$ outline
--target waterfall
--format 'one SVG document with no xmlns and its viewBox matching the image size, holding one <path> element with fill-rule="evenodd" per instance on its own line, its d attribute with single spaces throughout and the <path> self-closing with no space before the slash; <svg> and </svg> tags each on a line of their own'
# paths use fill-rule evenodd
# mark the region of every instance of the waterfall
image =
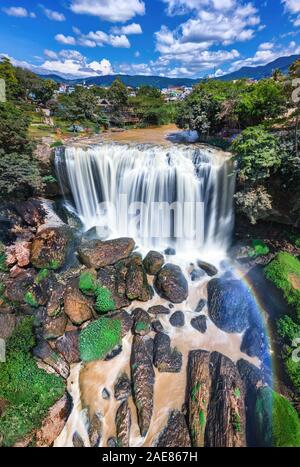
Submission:
<svg viewBox="0 0 300 467">
<path fill-rule="evenodd" d="M 231 237 L 233 220 L 232 205 L 235 183 L 233 164 L 225 153 L 207 147 L 174 145 L 169 147 L 142 145 L 128 145 L 108 143 L 86 149 L 78 147 L 67 147 L 64 152 L 58 152 L 56 156 L 56 168 L 62 187 L 66 185 L 72 196 L 72 203 L 86 230 L 97 226 L 100 235 L 106 231 L 110 237 L 130 236 L 134 238 L 140 247 L 163 250 L 171 246 L 178 253 L 192 257 L 194 252 L 201 253 L 215 252 L 218 256 L 228 248 Z"/>
</svg>

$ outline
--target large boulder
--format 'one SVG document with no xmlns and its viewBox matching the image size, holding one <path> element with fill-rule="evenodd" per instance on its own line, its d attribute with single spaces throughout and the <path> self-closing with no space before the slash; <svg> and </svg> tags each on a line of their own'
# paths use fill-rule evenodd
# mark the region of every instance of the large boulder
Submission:
<svg viewBox="0 0 300 467">
<path fill-rule="evenodd" d="M 26 223 L 30 226 L 34 227 L 38 227 L 44 224 L 47 213 L 44 205 L 42 201 L 38 199 L 30 199 L 26 201 L 20 202 L 15 204 L 15 208 L 18 213 Z"/>
<path fill-rule="evenodd" d="M 122 373 L 118 378 L 116 383 L 114 387 L 114 396 L 117 401 L 127 400 L 131 394 L 131 382 L 129 378 L 126 373 Z"/>
<path fill-rule="evenodd" d="M 180 267 L 172 264 L 167 264 L 160 270 L 156 277 L 155 284 L 156 289 L 158 294 L 163 298 L 173 303 L 181 303 L 187 299 L 188 295 L 188 283 L 185 277 L 182 272 Z"/>
<path fill-rule="evenodd" d="M 131 411 L 128 404 L 127 400 L 122 402 L 117 411 L 115 421 L 116 427 L 117 441 L 117 445 L 122 448 L 126 448 L 129 447 L 131 423 Z"/>
<path fill-rule="evenodd" d="M 191 442 L 188 428 L 185 420 L 185 416 L 181 412 L 177 411 L 172 411 L 169 416 L 167 424 L 159 436 L 157 441 L 154 446 L 163 448 L 165 447 L 172 448 L 187 448 L 191 447 Z"/>
<path fill-rule="evenodd" d="M 131 300 L 136 300 L 145 302 L 151 299 L 151 290 L 148 283 L 146 273 L 143 267 L 132 263 L 128 268 L 126 278 L 126 296 Z"/>
<path fill-rule="evenodd" d="M 201 315 L 195 318 L 192 318 L 191 322 L 191 326 L 195 329 L 203 334 L 205 334 L 207 330 L 207 318 L 205 315 Z"/>
<path fill-rule="evenodd" d="M 47 316 L 44 321 L 43 324 L 43 336 L 46 340 L 55 339 L 62 336 L 64 333 L 66 328 L 67 322 L 67 318 L 66 314 L 63 312 L 53 317 L 51 317 Z"/>
<path fill-rule="evenodd" d="M 199 268 L 203 270 L 208 276 L 212 277 L 218 274 L 218 269 L 213 265 L 209 263 L 199 260 L 197 262 Z"/>
<path fill-rule="evenodd" d="M 148 275 L 154 275 L 158 273 L 158 272 L 162 267 L 164 263 L 164 257 L 161 253 L 154 251 L 150 251 L 146 256 L 144 259 L 143 264 Z"/>
<path fill-rule="evenodd" d="M 176 373 L 181 372 L 182 362 L 182 354 L 175 349 L 171 349 L 171 341 L 170 337 L 166 334 L 160 332 L 155 335 L 154 342 L 154 364 L 159 372 Z"/>
<path fill-rule="evenodd" d="M 100 413 L 95 413 L 92 418 L 89 424 L 88 431 L 89 438 L 91 447 L 99 447 L 103 432 L 103 418 Z"/>
<path fill-rule="evenodd" d="M 241 352 L 245 353 L 251 357 L 257 357 L 261 360 L 265 360 L 264 359 L 268 352 L 268 342 L 266 334 L 263 328 L 255 325 L 254 325 L 247 329 L 243 337 L 241 348 Z"/>
<path fill-rule="evenodd" d="M 226 332 L 231 333 L 241 333 L 249 326 L 249 322 L 253 313 L 253 308 L 254 304 L 251 295 L 246 287 L 241 281 L 235 280 L 213 279 L 208 284 L 208 305 L 209 317 L 217 327 Z"/>
<path fill-rule="evenodd" d="M 65 292 L 64 299 L 64 309 L 65 313 L 74 324 L 79 326 L 93 317 L 93 301 L 80 292 L 77 285 L 77 280 L 72 279 L 69 283 Z"/>
<path fill-rule="evenodd" d="M 52 368 L 55 372 L 63 378 L 67 379 L 70 373 L 70 368 L 68 363 L 58 354 L 50 347 L 49 343 L 45 340 L 39 340 L 36 346 L 33 350 L 33 355 L 42 362 L 45 366 L 41 365 L 44 369 L 48 367 Z"/>
<path fill-rule="evenodd" d="M 57 401 L 53 407 L 49 410 L 47 415 L 42 424 L 41 428 L 37 432 L 35 436 L 36 443 L 36 447 L 51 447 L 62 431 L 67 421 L 72 409 L 72 402 L 71 398 L 67 392 L 61 399 Z"/>
<path fill-rule="evenodd" d="M 150 316 L 145 310 L 138 308 L 132 311 L 132 317 L 134 321 L 134 326 L 133 330 L 134 334 L 137 334 L 143 336 L 149 334 L 151 330 L 151 321 L 152 321 Z"/>
<path fill-rule="evenodd" d="M 97 269 L 112 265 L 123 259 L 127 258 L 132 252 L 135 246 L 134 240 L 130 238 L 122 238 L 106 241 L 94 240 L 82 243 L 78 251 L 79 257 L 82 263 L 89 268 L 93 268 Z"/>
<path fill-rule="evenodd" d="M 79 334 L 80 334 L 78 330 L 73 330 L 75 331 L 70 331 L 66 332 L 63 336 L 58 339 L 55 344 L 56 349 L 64 358 L 69 364 L 73 364 L 81 362 L 80 361 L 79 344 Z"/>
<path fill-rule="evenodd" d="M 65 263 L 69 249 L 71 238 L 71 230 L 65 226 L 59 226 L 57 227 L 47 227 L 40 230 L 33 241 L 31 248 L 31 262 L 33 266 L 39 269 L 43 269 L 44 268 L 56 270 L 60 269 Z"/>
</svg>

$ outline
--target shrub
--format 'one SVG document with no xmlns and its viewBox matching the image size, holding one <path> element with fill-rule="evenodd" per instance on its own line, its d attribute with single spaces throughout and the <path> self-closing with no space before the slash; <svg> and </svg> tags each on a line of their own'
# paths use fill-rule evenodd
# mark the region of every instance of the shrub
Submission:
<svg viewBox="0 0 300 467">
<path fill-rule="evenodd" d="M 262 256 L 266 255 L 270 252 L 269 248 L 263 241 L 259 240 L 253 240 L 252 243 L 252 247 L 250 251 L 249 252 L 249 256 L 252 257 Z"/>
<path fill-rule="evenodd" d="M 11 446 L 17 441 L 30 433 L 34 429 L 39 428 L 50 407 L 64 394 L 65 386 L 62 379 L 54 375 L 47 374 L 44 370 L 39 369 L 35 361 L 30 353 L 30 349 L 35 345 L 35 341 L 33 333 L 33 326 L 31 318 L 25 318 L 18 326 L 9 340 L 7 344 L 7 355 L 6 363 L 0 363 L 0 397 L 7 402 L 7 406 L 0 418 L 0 438 L 3 446 Z"/>
<path fill-rule="evenodd" d="M 248 218 L 252 224 L 256 224 L 258 220 L 266 218 L 272 210 L 272 198 L 267 191 L 265 187 L 261 186 L 255 187 L 248 187 L 243 190 L 236 193 L 235 198 L 237 210 L 242 214 L 248 217 Z"/>
<path fill-rule="evenodd" d="M 87 362 L 104 359 L 115 347 L 121 344 L 121 324 L 120 320 L 111 319 L 111 318 L 102 317 L 89 325 L 83 330 L 81 331 L 80 338 L 80 352 L 81 360 Z"/>
<path fill-rule="evenodd" d="M 95 307 L 98 313 L 105 313 L 110 311 L 114 311 L 116 307 L 115 306 L 115 301 L 113 300 L 111 292 L 106 288 L 105 287 L 97 286 L 95 291 L 96 297 L 96 305 Z"/>
<path fill-rule="evenodd" d="M 269 387 L 265 387 L 258 390 L 254 416 L 258 439 L 260 446 L 267 447 L 300 447 L 300 421 L 296 411 L 289 401 L 279 394 L 273 391 Z"/>
<path fill-rule="evenodd" d="M 293 277 L 294 277 L 300 280 L 300 262 L 297 258 L 286 252 L 280 252 L 276 257 L 265 269 L 265 273 L 266 277 L 274 283 L 278 288 L 282 290 L 285 298 L 288 304 L 294 306 L 296 311 L 298 320 L 300 320 L 300 289 L 297 289 L 293 283 Z"/>
</svg>

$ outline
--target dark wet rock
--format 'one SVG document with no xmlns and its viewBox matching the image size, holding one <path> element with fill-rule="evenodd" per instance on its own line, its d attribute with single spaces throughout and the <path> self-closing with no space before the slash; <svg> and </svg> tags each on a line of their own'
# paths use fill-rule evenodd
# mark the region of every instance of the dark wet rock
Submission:
<svg viewBox="0 0 300 467">
<path fill-rule="evenodd" d="M 115 266 L 108 266 L 104 268 L 100 268 L 97 273 L 98 283 L 109 290 L 111 294 L 111 298 L 113 301 L 115 310 L 128 307 L 131 303 L 131 302 L 126 295 L 126 277 L 128 269 L 126 265 L 122 262 Z"/>
<path fill-rule="evenodd" d="M 95 413 L 92 418 L 89 425 L 88 429 L 88 433 L 91 447 L 98 447 L 100 443 L 102 437 L 103 429 L 102 417 L 100 413 Z"/>
<path fill-rule="evenodd" d="M 204 334 L 206 333 L 207 329 L 207 317 L 203 315 L 201 315 L 191 320 L 191 326 L 198 331 Z"/>
<path fill-rule="evenodd" d="M 196 350 L 189 353 L 187 375 L 187 402 L 187 418 L 193 447 L 204 447 L 205 443 L 205 431 L 207 416 L 208 405 L 210 398 L 211 383 L 210 370 L 210 353 L 202 350 Z"/>
<path fill-rule="evenodd" d="M 109 400 L 110 398 L 110 394 L 109 392 L 105 387 L 102 391 L 102 398 L 105 400 Z"/>
<path fill-rule="evenodd" d="M 62 312 L 58 315 L 54 317 L 51 317 L 47 316 L 43 323 L 43 337 L 47 340 L 51 339 L 55 339 L 61 337 L 65 332 L 66 327 L 67 323 L 67 318 L 66 314 Z"/>
<path fill-rule="evenodd" d="M 146 256 L 143 261 L 144 267 L 148 275 L 153 275 L 157 274 L 164 264 L 164 257 L 161 253 L 154 251 L 150 251 Z"/>
<path fill-rule="evenodd" d="M 133 387 L 133 396 L 138 415 L 138 422 L 142 438 L 145 437 L 149 429 L 153 411 L 155 373 L 153 367 L 153 355 L 149 351 L 149 346 L 147 345 L 148 337 L 135 336 L 133 341 L 131 357 L 131 368 Z"/>
<path fill-rule="evenodd" d="M 174 304 L 173 303 L 169 303 L 169 305 L 168 306 L 170 310 L 174 309 Z"/>
<path fill-rule="evenodd" d="M 210 264 L 200 260 L 198 260 L 197 263 L 199 268 L 203 270 L 208 276 L 212 277 L 218 274 L 218 271 L 216 267 Z"/>
<path fill-rule="evenodd" d="M 201 313 L 205 307 L 207 303 L 206 300 L 202 299 L 200 299 L 197 305 L 195 310 L 193 310 L 197 313 Z"/>
<path fill-rule="evenodd" d="M 172 411 L 169 416 L 168 422 L 166 426 L 159 436 L 157 442 L 155 443 L 155 447 L 186 448 L 191 447 L 191 442 L 188 429 L 184 415 L 178 411 Z"/>
<path fill-rule="evenodd" d="M 37 199 L 30 199 L 24 202 L 20 202 L 15 204 L 15 208 L 18 213 L 22 218 L 24 222 L 26 222 L 29 226 L 38 227 L 45 223 L 45 219 L 47 214 L 44 206 L 42 201 Z"/>
<path fill-rule="evenodd" d="M 161 305 L 155 305 L 157 306 L 153 306 L 148 309 L 148 313 L 153 314 L 151 315 L 165 314 L 169 314 L 171 310 Z"/>
<path fill-rule="evenodd" d="M 64 428 L 67 421 L 71 413 L 72 407 L 72 399 L 68 393 L 67 393 L 51 407 L 43 421 L 41 428 L 36 432 L 35 437 L 35 446 L 39 448 L 42 447 L 51 447 L 55 441 L 61 433 Z"/>
<path fill-rule="evenodd" d="M 49 300 L 47 304 L 47 313 L 50 317 L 58 315 L 62 310 L 64 304 L 64 300 L 65 286 L 59 283 L 56 283 L 54 290 L 53 289 L 49 295 Z"/>
<path fill-rule="evenodd" d="M 70 373 L 70 369 L 68 364 L 60 355 L 53 351 L 49 344 L 46 340 L 40 340 L 34 348 L 33 353 L 34 356 L 39 359 L 47 365 L 54 369 L 56 373 L 57 373 L 65 379 L 67 379 Z"/>
<path fill-rule="evenodd" d="M 2 339 L 6 340 L 10 338 L 13 333 L 17 323 L 17 319 L 15 315 L 9 314 L 0 313 L 0 339 Z"/>
<path fill-rule="evenodd" d="M 210 364 L 211 380 L 211 395 L 208 410 L 205 434 L 205 445 L 208 447 L 242 447 L 246 446 L 245 432 L 246 428 L 245 407 L 244 400 L 245 396 L 243 384 L 235 364 L 228 358 L 221 354 L 215 352 L 211 354 Z"/>
<path fill-rule="evenodd" d="M 196 282 L 200 280 L 205 276 L 205 272 L 201 269 L 193 269 L 191 273 L 190 274 L 191 280 L 194 282 Z"/>
<path fill-rule="evenodd" d="M 126 276 L 126 295 L 131 301 L 136 300 L 146 302 L 151 299 L 151 291 L 147 280 L 147 276 L 145 271 L 143 267 L 133 263 L 129 265 Z"/>
<path fill-rule="evenodd" d="M 154 332 L 159 333 L 157 332 L 162 332 L 164 331 L 164 327 L 163 326 L 159 320 L 155 320 L 157 321 L 152 322 L 152 328 Z"/>
<path fill-rule="evenodd" d="M 143 336 L 149 334 L 151 330 L 151 318 L 149 314 L 144 310 L 140 308 L 138 308 L 134 310 L 133 309 L 132 316 L 134 323 L 133 330 L 134 334 L 137 334 Z"/>
<path fill-rule="evenodd" d="M 171 325 L 174 327 L 183 327 L 185 323 L 185 319 L 184 314 L 182 311 L 177 311 L 173 313 L 169 320 Z"/>
<path fill-rule="evenodd" d="M 263 361 L 264 356 L 268 350 L 268 342 L 267 337 L 264 330 L 259 327 L 254 325 L 247 329 L 243 337 L 241 348 L 241 352 L 245 353 L 251 357 L 257 357 Z"/>
<path fill-rule="evenodd" d="M 5 290 L 3 296 L 9 301 L 13 303 L 24 303 L 25 296 L 29 289 L 34 286 L 35 273 L 35 269 L 24 269 L 15 277 L 13 279 L 9 278 L 5 281 Z"/>
<path fill-rule="evenodd" d="M 154 342 L 154 364 L 156 368 L 158 368 L 159 372 L 177 373 L 180 372 L 182 365 L 182 354 L 175 349 L 171 349 L 171 339 L 167 334 L 163 333 L 159 333 L 155 335 Z"/>
<path fill-rule="evenodd" d="M 61 268 L 65 263 L 69 249 L 72 235 L 71 229 L 65 226 L 61 226 L 59 227 L 49 227 L 45 228 L 38 233 L 33 241 L 31 249 L 31 262 L 33 266 L 39 269 L 50 269 L 57 270 Z"/>
<path fill-rule="evenodd" d="M 131 382 L 129 378 L 126 373 L 124 373 L 119 376 L 117 381 L 114 387 L 114 396 L 117 401 L 127 400 L 131 394 Z"/>
<path fill-rule="evenodd" d="M 242 359 L 240 359 L 237 363 L 237 367 L 241 377 L 246 387 L 251 389 L 253 390 L 257 388 L 259 384 L 263 384 L 264 380 L 263 372 L 257 367 L 246 360 Z"/>
<path fill-rule="evenodd" d="M 78 448 L 84 448 L 85 446 L 84 442 L 82 438 L 79 434 L 78 432 L 75 432 L 72 439 L 73 447 Z"/>
<path fill-rule="evenodd" d="M 108 318 L 118 320 L 121 322 L 121 338 L 125 337 L 132 328 L 134 323 L 133 319 L 130 314 L 126 311 L 125 310 L 121 310 L 116 312 L 110 313 L 106 315 Z"/>
<path fill-rule="evenodd" d="M 79 258 L 86 267 L 98 269 L 114 264 L 123 259 L 127 258 L 133 251 L 135 244 L 134 240 L 130 238 L 122 238 L 106 241 L 94 240 L 82 243 L 78 250 Z"/>
<path fill-rule="evenodd" d="M 165 248 L 164 252 L 166 256 L 175 256 L 176 254 L 176 250 L 173 248 L 170 247 L 166 249 Z"/>
<path fill-rule="evenodd" d="M 108 439 L 107 442 L 107 446 L 110 448 L 114 448 L 118 447 L 117 443 L 117 439 L 113 437 L 112 437 Z"/>
<path fill-rule="evenodd" d="M 105 357 L 104 361 L 109 361 L 113 359 L 121 353 L 123 349 L 121 345 L 112 350 L 112 352 L 111 352 Z"/>
<path fill-rule="evenodd" d="M 68 331 L 61 337 L 55 342 L 56 349 L 64 358 L 69 364 L 74 364 L 80 362 L 79 341 L 79 333 L 78 329 L 73 331 Z"/>
<path fill-rule="evenodd" d="M 116 435 L 117 443 L 118 447 L 122 447 L 124 448 L 129 447 L 130 436 L 131 422 L 131 411 L 128 405 L 128 401 L 124 401 L 117 410 L 115 422 L 116 424 Z"/>
<path fill-rule="evenodd" d="M 208 306 L 209 316 L 213 323 L 222 330 L 229 333 L 242 333 L 249 325 L 249 320 L 253 310 L 253 300 L 248 290 L 241 281 L 231 280 L 213 279 L 208 284 Z"/>
<path fill-rule="evenodd" d="M 156 277 L 155 283 L 155 287 L 158 293 L 161 297 L 166 299 L 174 303 L 181 303 L 187 299 L 188 295 L 188 284 L 186 279 L 182 272 L 180 267 L 172 264 L 167 264 L 160 270 Z"/>
<path fill-rule="evenodd" d="M 78 283 L 77 279 L 72 279 L 68 284 L 65 292 L 64 299 L 64 309 L 65 313 L 74 324 L 79 326 L 93 317 L 93 301 L 82 293 L 80 291 L 78 288 Z"/>
</svg>

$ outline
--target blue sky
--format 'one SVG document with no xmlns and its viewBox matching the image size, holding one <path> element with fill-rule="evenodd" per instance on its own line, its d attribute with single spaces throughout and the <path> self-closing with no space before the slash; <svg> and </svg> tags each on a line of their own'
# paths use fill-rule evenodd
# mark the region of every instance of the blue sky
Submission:
<svg viewBox="0 0 300 467">
<path fill-rule="evenodd" d="M 247 65 L 253 66 L 268 63 L 281 56 L 300 53 L 300 0 L 87 0 L 48 0 L 19 2 L 15 0 L 1 0 L 0 13 L 0 54 L 9 56 L 14 63 L 42 73 L 54 73 L 69 77 L 84 77 L 117 73 L 136 74 L 150 74 L 175 77 L 201 77 L 211 75 L 219 76 Z"/>
</svg>

